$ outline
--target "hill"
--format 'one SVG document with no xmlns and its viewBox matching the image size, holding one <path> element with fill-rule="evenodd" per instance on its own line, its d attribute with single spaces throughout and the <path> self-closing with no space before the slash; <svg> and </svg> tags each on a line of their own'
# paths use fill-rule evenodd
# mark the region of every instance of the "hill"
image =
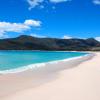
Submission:
<svg viewBox="0 0 100 100">
<path fill-rule="evenodd" d="M 0 39 L 0 50 L 67 50 L 71 51 L 69 50 L 74 51 L 94 51 L 98 50 L 99 52 L 100 48 L 100 42 L 92 38 L 86 39 L 65 39 L 49 38 L 40 38 L 24 35 L 22 35 L 16 38 L 2 39 Z"/>
</svg>

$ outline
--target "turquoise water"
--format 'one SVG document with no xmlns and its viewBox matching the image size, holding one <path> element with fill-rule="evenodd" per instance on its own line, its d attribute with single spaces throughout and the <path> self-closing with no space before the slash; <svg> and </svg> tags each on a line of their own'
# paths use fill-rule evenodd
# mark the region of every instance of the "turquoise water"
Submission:
<svg viewBox="0 0 100 100">
<path fill-rule="evenodd" d="M 88 53 L 73 52 L 52 52 L 48 51 L 50 52 L 42 51 L 0 51 L 0 71 L 10 70 L 13 69 L 20 68 L 24 66 L 26 66 L 26 67 L 31 64 L 43 63 L 48 62 L 59 60 L 61 60 L 69 58 L 77 57 L 82 56 Z"/>
</svg>

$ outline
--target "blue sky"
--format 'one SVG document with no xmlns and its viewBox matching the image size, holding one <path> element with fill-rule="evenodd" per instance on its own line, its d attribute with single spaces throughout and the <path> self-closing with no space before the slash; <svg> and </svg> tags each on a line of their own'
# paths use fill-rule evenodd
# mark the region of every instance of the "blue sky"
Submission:
<svg viewBox="0 0 100 100">
<path fill-rule="evenodd" d="M 0 38 L 2 38 L 15 37 L 23 34 L 41 37 L 47 37 L 66 38 L 72 38 L 70 37 L 77 38 L 87 38 L 94 37 L 98 39 L 100 39 L 100 1 L 98 0 L 0 0 Z"/>
</svg>

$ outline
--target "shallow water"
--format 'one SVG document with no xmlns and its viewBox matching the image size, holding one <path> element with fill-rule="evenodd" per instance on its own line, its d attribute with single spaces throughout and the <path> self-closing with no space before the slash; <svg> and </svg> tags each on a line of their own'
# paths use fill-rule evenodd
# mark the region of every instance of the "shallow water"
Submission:
<svg viewBox="0 0 100 100">
<path fill-rule="evenodd" d="M 67 59 L 70 58 L 82 56 L 86 55 L 88 53 L 76 52 L 56 52 L 52 51 L 54 52 L 48 51 L 0 51 L 0 71 L 10 70 L 13 69 L 20 68 L 24 66 L 27 66 L 31 64 L 37 64 L 54 61 Z"/>
</svg>

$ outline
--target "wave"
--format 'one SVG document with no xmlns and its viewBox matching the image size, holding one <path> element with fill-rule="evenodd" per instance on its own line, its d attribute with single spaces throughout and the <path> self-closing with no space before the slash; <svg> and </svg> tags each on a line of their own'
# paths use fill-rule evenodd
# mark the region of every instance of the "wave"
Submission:
<svg viewBox="0 0 100 100">
<path fill-rule="evenodd" d="M 0 70 L 0 74 L 9 74 L 22 72 L 27 70 L 31 70 L 40 68 L 45 67 L 49 67 L 45 65 L 52 64 L 56 64 L 60 62 L 65 62 L 77 59 L 82 59 L 80 58 L 86 57 L 92 54 L 89 53 L 87 54 L 81 56 L 70 58 L 65 59 L 61 60 L 52 61 L 43 63 L 32 64 L 18 68 L 14 69 L 7 70 L 1 71 Z"/>
</svg>

